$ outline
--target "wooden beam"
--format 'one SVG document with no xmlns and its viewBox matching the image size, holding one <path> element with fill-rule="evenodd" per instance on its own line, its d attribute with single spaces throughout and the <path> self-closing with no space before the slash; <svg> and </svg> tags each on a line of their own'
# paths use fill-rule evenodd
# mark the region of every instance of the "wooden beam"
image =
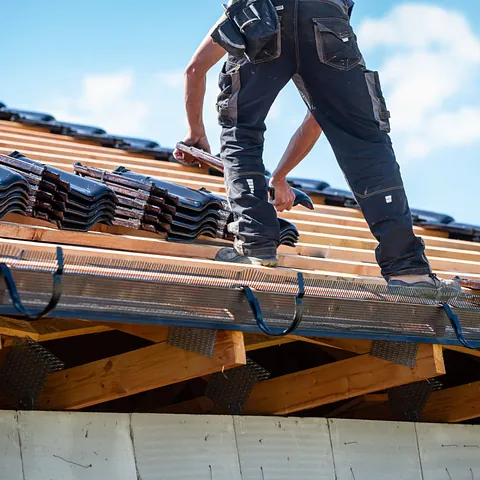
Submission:
<svg viewBox="0 0 480 480">
<path fill-rule="evenodd" d="M 4 121 L 0 121 L 0 138 L 4 138 L 4 135 L 9 133 L 18 135 L 22 138 L 39 143 L 48 143 L 58 145 L 63 145 L 70 148 L 99 153 L 114 155 L 122 162 L 127 158 L 137 161 L 148 160 L 157 164 L 160 162 L 147 155 L 138 154 L 119 149 L 114 149 L 107 147 L 102 147 L 97 143 L 63 135 L 53 134 L 47 130 L 40 127 L 34 127 L 28 126 L 18 123 Z M 187 171 L 198 173 L 206 173 L 208 169 L 202 169 L 195 166 L 185 166 L 178 163 L 168 162 L 168 168 L 172 170 Z M 16 145 L 10 143 L 13 149 Z M 15 136 L 14 141 L 19 140 Z"/>
<path fill-rule="evenodd" d="M 449 350 L 454 351 L 468 355 L 478 357 L 480 358 L 480 349 L 472 349 L 460 346 L 446 345 L 442 346 L 445 350 Z"/>
<path fill-rule="evenodd" d="M 430 396 L 421 418 L 422 422 L 455 423 L 474 419 L 480 417 L 480 381 L 468 384 L 433 392 Z"/>
<path fill-rule="evenodd" d="M 97 257 L 119 261 L 132 261 L 147 262 L 166 265 L 176 265 L 180 262 L 184 265 L 206 268 L 213 272 L 215 271 L 224 272 L 225 270 L 234 271 L 256 270 L 271 273 L 272 268 L 251 265 L 217 262 L 200 258 L 186 258 L 180 254 L 181 249 L 177 250 L 177 256 L 149 254 L 118 250 L 87 247 L 71 245 L 67 242 L 63 247 L 64 253 L 85 257 Z M 382 278 L 345 273 L 335 271 L 331 272 L 327 270 L 330 262 L 325 261 L 319 270 L 302 270 L 306 278 L 325 278 L 330 280 L 355 281 L 372 284 L 386 284 Z M 52 252 L 60 244 L 64 244 L 59 240 L 55 243 L 43 243 L 36 241 L 15 240 L 11 239 L 0 238 L 0 244 L 3 244 L 40 252 Z M 276 268 L 276 274 L 297 278 L 297 271 L 290 268 Z M 167 249 L 178 246 L 178 244 L 167 242 L 163 242 L 159 248 L 160 253 L 163 247 Z M 0 237 L 3 237 L 4 228 L 7 224 L 0 224 Z M 361 269 L 365 268 L 368 270 L 369 266 L 360 265 Z M 87 271 L 89 267 L 82 267 L 83 271 Z M 116 237 L 110 237 L 113 243 Z M 305 266 L 312 266 L 307 261 Z M 333 262 L 330 266 L 337 267 Z M 22 227 L 14 224 L 15 228 Z M 355 266 L 348 268 L 354 270 Z M 62 230 L 57 233 L 63 234 Z M 75 232 L 80 236 L 80 232 Z M 58 238 L 63 238 L 60 234 Z M 349 263 L 344 261 L 345 265 Z"/>
<path fill-rule="evenodd" d="M 245 414 L 268 415 L 284 415 L 363 395 L 445 374 L 445 369 L 441 346 L 435 345 L 420 345 L 415 368 L 409 368 L 382 360 L 368 355 L 364 355 L 261 382 L 256 385 L 247 405 Z"/>
<path fill-rule="evenodd" d="M 40 342 L 109 331 L 114 330 L 120 331 L 158 343 L 166 341 L 168 337 L 168 327 L 161 326 L 121 323 L 107 323 L 95 322 L 71 319 L 43 319 L 32 322 L 6 317 L 0 317 L 0 334 L 10 337 L 22 338 L 29 337 L 33 340 Z"/>
<path fill-rule="evenodd" d="M 102 324 L 106 327 L 116 330 L 151 341 L 155 343 L 159 343 L 167 341 L 168 337 L 168 327 L 164 326 L 156 325 L 128 324 L 129 323 L 107 323 Z"/>
<path fill-rule="evenodd" d="M 15 339 L 12 337 L 4 337 L 3 342 L 3 348 L 6 352 L 6 348 L 7 349 L 13 345 Z"/>
<path fill-rule="evenodd" d="M 374 239 L 366 238 L 359 238 L 348 231 L 329 231 L 321 233 L 300 230 L 300 242 L 304 244 L 316 244 L 337 246 L 341 247 L 374 250 L 378 246 L 378 242 Z M 467 260 L 472 257 L 464 257 L 458 256 L 457 252 L 461 252 L 466 255 L 474 255 L 480 253 L 480 244 L 476 242 L 438 238 L 433 237 L 427 238 L 425 240 L 428 254 L 434 256 L 443 256 L 440 252 L 447 251 L 446 257 L 451 258 L 462 258 Z"/>
<path fill-rule="evenodd" d="M 0 317 L 0 334 L 6 336 L 11 337 L 15 337 L 24 338 L 28 336 L 34 340 L 38 340 L 39 335 L 37 331 L 32 327 L 32 323 L 26 321 L 18 320 L 7 317 Z"/>
<path fill-rule="evenodd" d="M 15 224 L 15 228 L 7 223 L 0 232 L 3 237 L 26 240 L 34 240 L 42 242 L 56 242 L 101 247 L 108 247 L 117 244 L 115 248 L 137 252 L 150 253 L 157 253 L 160 248 L 158 244 L 160 238 L 156 233 L 122 227 L 97 224 L 90 232 L 65 232 L 61 234 L 50 223 L 37 219 L 14 214 L 7 214 L 1 221 Z M 305 235 L 316 235 L 311 239 L 314 243 L 298 242 L 295 248 L 283 246 L 279 246 L 279 254 L 296 255 L 335 260 L 344 260 L 368 263 L 375 263 L 374 249 L 377 245 L 376 241 L 335 235 L 313 234 L 304 231 Z M 480 271 L 480 252 L 447 248 L 429 247 L 428 253 L 433 267 L 437 270 L 455 270 L 474 273 Z M 194 245 L 184 245 L 176 244 L 171 248 L 187 257 L 199 257 L 210 258 L 215 252 L 213 246 L 229 246 L 230 242 L 200 236 L 199 242 Z M 102 237 L 97 232 L 107 234 Z M 205 247 L 203 252 L 197 247 Z M 111 235 L 117 236 L 112 239 Z"/>
<path fill-rule="evenodd" d="M 156 253 L 160 253 L 165 256 L 153 255 L 148 256 L 149 261 L 162 261 L 166 263 L 177 263 L 180 257 L 213 258 L 219 247 L 208 245 L 180 245 L 175 243 L 147 238 L 141 238 L 103 235 L 98 233 L 86 233 L 62 231 L 40 227 L 36 227 L 14 224 L 0 224 L 0 244 L 5 243 L 40 250 L 48 249 L 49 242 L 55 242 L 51 248 L 59 244 L 65 245 L 64 249 L 74 249 L 78 255 L 104 255 L 108 252 L 92 248 L 109 246 L 119 250 L 109 250 L 109 256 L 122 256 L 126 259 L 140 260 L 141 255 L 145 261 L 145 253 L 134 252 L 141 248 L 150 253 L 156 247 Z M 279 260 L 281 267 L 286 268 L 283 272 L 288 275 L 297 275 L 291 269 L 297 269 L 331 277 L 331 273 L 335 271 L 335 276 L 358 278 L 372 282 L 385 284 L 380 278 L 380 270 L 378 265 L 344 260 L 331 260 L 320 258 L 303 257 L 298 255 L 279 255 Z M 208 268 L 230 269 L 246 269 L 244 265 L 224 264 L 208 262 Z M 456 272 L 442 272 L 447 278 L 455 276 Z M 469 278 L 480 278 L 480 274 L 470 273 Z M 23 238 L 36 241 L 28 243 L 24 240 L 17 240 Z M 88 248 L 78 248 L 82 244 Z M 128 250 L 128 254 L 123 251 Z M 171 260 L 167 259 L 169 255 Z"/>
<path fill-rule="evenodd" d="M 171 255 L 193 258 L 213 259 L 216 253 L 220 247 L 215 245 L 189 244 L 179 244 L 164 241 L 150 233 L 146 235 L 142 232 L 141 236 L 133 235 L 131 231 L 126 235 L 111 235 L 117 227 L 101 227 L 109 233 L 87 232 L 75 232 L 56 230 L 38 220 L 14 214 L 9 214 L 3 220 L 17 223 L 0 223 L 0 236 L 6 239 L 41 242 L 101 248 L 113 248 L 123 251 L 141 253 Z M 298 245 L 295 249 L 283 247 L 279 250 L 279 256 L 280 264 L 284 267 L 312 270 L 333 271 L 344 274 L 379 277 L 380 273 L 378 265 L 361 261 L 354 261 L 355 257 L 361 259 L 364 255 L 352 256 L 344 249 L 330 250 L 334 253 L 329 258 L 317 257 L 313 258 L 294 253 L 302 253 L 303 245 Z M 480 275 L 480 262 L 458 261 L 447 259 L 432 260 L 432 265 L 437 271 L 443 268 L 451 270 L 451 276 L 457 273 L 472 275 Z M 362 251 L 372 256 L 370 260 L 374 261 L 373 252 Z M 330 249 L 325 248 L 325 256 Z"/>
<path fill-rule="evenodd" d="M 327 338 L 317 337 L 306 337 L 294 335 L 290 335 L 289 338 L 310 343 L 316 344 L 320 346 L 344 350 L 355 353 L 360 354 L 365 354 L 370 352 L 372 347 L 372 340 L 350 339 Z"/>
<path fill-rule="evenodd" d="M 32 322 L 6 317 L 0 317 L 0 334 L 11 337 L 23 338 L 28 337 L 38 342 L 102 332 L 112 330 L 109 326 L 81 320 L 63 319 L 43 319 Z"/>
<path fill-rule="evenodd" d="M 372 394 L 368 395 L 365 395 L 362 400 L 366 403 L 383 403 L 388 402 L 389 398 L 388 394 Z"/>
<path fill-rule="evenodd" d="M 75 410 L 171 384 L 245 364 L 246 359 L 242 333 L 236 332 L 218 332 L 214 355 L 212 359 L 161 343 L 77 367 L 54 373 L 49 376 L 39 399 L 38 408 L 45 410 Z"/>
<path fill-rule="evenodd" d="M 278 337 L 261 334 L 244 333 L 244 338 L 246 351 L 252 351 L 279 345 L 289 343 L 296 341 L 296 339 L 291 337 Z"/>
<path fill-rule="evenodd" d="M 357 262 L 372 263 L 376 263 L 374 250 L 368 249 L 348 248 L 331 245 L 310 244 L 300 242 L 294 247 L 279 246 L 279 253 L 290 254 L 294 251 L 298 255 L 319 258 L 324 258 L 332 260 L 349 260 Z M 461 251 L 449 249 L 442 249 L 438 248 L 437 250 L 429 250 L 429 260 L 433 269 L 447 271 L 456 271 L 466 273 L 480 273 L 480 252 L 466 251 Z"/>
<path fill-rule="evenodd" d="M 126 165 L 127 163 L 134 166 L 145 166 L 162 171 L 168 175 L 179 175 L 179 178 L 191 179 L 198 178 L 198 176 L 206 173 L 207 169 L 193 168 L 181 169 L 175 168 L 171 168 L 172 162 L 163 162 L 152 158 L 144 157 L 135 157 L 122 150 L 102 147 L 64 142 L 58 140 L 55 142 L 49 139 L 28 138 L 18 135 L 2 132 L 0 127 L 0 148 L 4 147 L 8 150 L 15 148 L 21 151 L 32 150 L 39 153 L 50 154 L 61 154 L 77 158 L 83 158 L 87 160 L 109 161 L 107 167 L 111 170 L 120 164 Z M 223 184 L 223 178 L 206 175 L 203 175 L 206 180 L 219 185 Z M 64 165 L 71 168 L 71 162 Z M 15 139 L 15 143 L 10 141 Z"/>
</svg>

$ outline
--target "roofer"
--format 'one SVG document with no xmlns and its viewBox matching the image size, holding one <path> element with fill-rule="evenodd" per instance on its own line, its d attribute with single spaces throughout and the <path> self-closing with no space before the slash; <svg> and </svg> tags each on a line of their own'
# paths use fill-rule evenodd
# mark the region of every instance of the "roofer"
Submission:
<svg viewBox="0 0 480 480">
<path fill-rule="evenodd" d="M 211 152 L 203 122 L 203 107 L 206 85 L 206 73 L 228 52 L 219 80 L 220 92 L 217 105 L 221 134 L 221 157 L 224 163 L 226 192 L 236 221 L 230 227 L 236 236 L 234 248 L 222 248 L 215 259 L 219 261 L 277 266 L 276 252 L 279 242 L 279 226 L 274 205 L 269 202 L 264 166 L 262 158 L 266 116 L 279 93 L 292 78 L 310 112 L 293 138 L 282 160 L 269 181 L 276 191 L 276 203 L 279 210 L 291 207 L 292 195 L 285 178 L 288 172 L 303 159 L 313 146 L 323 130 L 336 156 L 338 162 L 372 232 L 379 243 L 375 256 L 388 285 L 402 288 L 411 285 L 439 290 L 449 295 L 461 289 L 458 283 L 440 279 L 433 274 L 425 254 L 425 243 L 413 233 L 412 217 L 390 137 L 389 113 L 383 96 L 378 73 L 367 69 L 350 22 L 353 0 L 230 0 L 225 13 L 199 46 L 186 70 L 185 100 L 189 132 L 183 143 Z M 177 159 L 186 161 L 181 152 L 175 151 Z"/>
</svg>

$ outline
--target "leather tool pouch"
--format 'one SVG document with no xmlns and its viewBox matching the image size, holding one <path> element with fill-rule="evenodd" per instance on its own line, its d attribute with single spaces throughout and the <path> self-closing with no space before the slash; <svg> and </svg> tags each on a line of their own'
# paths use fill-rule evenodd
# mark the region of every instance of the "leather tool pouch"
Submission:
<svg viewBox="0 0 480 480">
<path fill-rule="evenodd" d="M 213 40 L 223 47 L 229 54 L 236 58 L 244 57 L 251 63 L 260 63 L 275 59 L 280 55 L 280 28 L 277 10 L 270 0 L 234 0 L 230 6 L 224 7 L 227 18 L 216 27 L 212 34 Z"/>
</svg>

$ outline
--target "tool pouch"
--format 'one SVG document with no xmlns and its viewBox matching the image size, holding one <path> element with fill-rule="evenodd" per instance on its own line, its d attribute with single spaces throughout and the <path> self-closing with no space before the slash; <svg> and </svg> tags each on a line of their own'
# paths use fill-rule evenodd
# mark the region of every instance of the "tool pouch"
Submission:
<svg viewBox="0 0 480 480">
<path fill-rule="evenodd" d="M 245 56 L 246 48 L 245 40 L 236 26 L 231 20 L 228 17 L 218 25 L 212 33 L 211 36 L 214 41 L 221 46 L 233 57 L 239 59 Z"/>
<path fill-rule="evenodd" d="M 227 52 L 235 58 L 245 57 L 251 63 L 262 63 L 279 57 L 280 51 L 279 41 L 280 29 L 277 11 L 271 0 L 234 0 L 230 6 L 224 7 L 227 18 L 216 27 L 212 34 L 213 40 L 223 47 Z"/>
</svg>

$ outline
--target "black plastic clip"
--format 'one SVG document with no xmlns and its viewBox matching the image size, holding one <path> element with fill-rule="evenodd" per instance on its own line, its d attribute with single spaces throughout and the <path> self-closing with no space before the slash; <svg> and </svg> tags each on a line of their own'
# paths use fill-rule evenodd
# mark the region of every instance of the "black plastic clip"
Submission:
<svg viewBox="0 0 480 480">
<path fill-rule="evenodd" d="M 472 346 L 466 339 L 464 335 L 463 330 L 458 317 L 453 311 L 450 305 L 445 302 L 442 306 L 453 328 L 458 340 L 461 344 L 467 348 L 476 350 L 476 347 Z"/>
<path fill-rule="evenodd" d="M 305 291 L 304 278 L 302 273 L 299 271 L 297 275 L 299 291 L 295 299 L 295 311 L 293 321 L 289 328 L 279 333 L 273 332 L 266 324 L 258 300 L 251 289 L 247 286 L 243 287 L 244 292 L 248 300 L 251 309 L 260 330 L 266 334 L 272 336 L 285 336 L 290 334 L 297 329 L 303 318 L 304 308 L 304 304 L 303 300 L 305 295 Z"/>
<path fill-rule="evenodd" d="M 0 264 L 0 273 L 4 279 L 13 305 L 18 312 L 29 320 L 37 320 L 53 311 L 57 306 L 62 294 L 62 276 L 64 268 L 64 261 L 63 252 L 61 247 L 57 247 L 56 251 L 58 268 L 53 275 L 53 284 L 52 295 L 46 307 L 41 311 L 37 313 L 28 312 L 22 303 L 14 280 L 9 267 L 4 263 Z"/>
</svg>

